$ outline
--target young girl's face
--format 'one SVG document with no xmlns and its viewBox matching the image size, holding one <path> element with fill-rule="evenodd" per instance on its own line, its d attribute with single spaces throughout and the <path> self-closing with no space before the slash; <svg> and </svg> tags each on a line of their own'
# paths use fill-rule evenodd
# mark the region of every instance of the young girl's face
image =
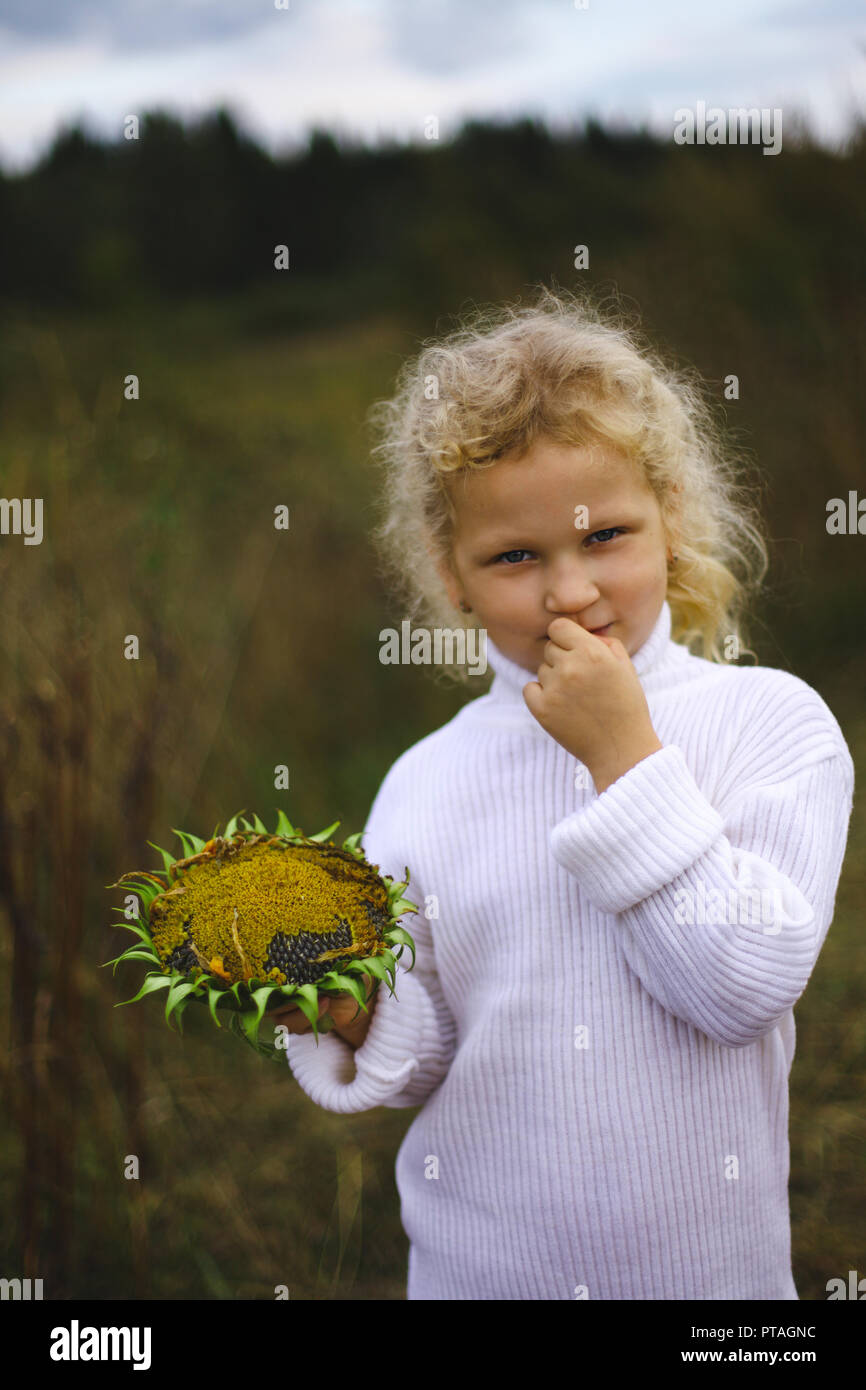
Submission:
<svg viewBox="0 0 866 1390">
<path fill-rule="evenodd" d="M 652 632 L 667 592 L 667 546 L 657 499 L 634 465 L 613 449 L 576 448 L 543 438 L 520 458 L 504 457 L 488 468 L 462 475 L 450 489 L 456 513 L 450 571 L 442 572 L 455 607 L 463 597 L 498 649 L 534 675 L 542 661 L 549 623 L 556 617 L 567 617 L 587 630 L 618 638 L 631 656 Z M 586 519 L 574 510 L 585 506 Z"/>
</svg>

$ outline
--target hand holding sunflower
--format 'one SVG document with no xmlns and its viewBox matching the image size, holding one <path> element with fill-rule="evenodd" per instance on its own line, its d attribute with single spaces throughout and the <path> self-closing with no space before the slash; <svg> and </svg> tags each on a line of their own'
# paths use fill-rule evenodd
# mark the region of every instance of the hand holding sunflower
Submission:
<svg viewBox="0 0 866 1390">
<path fill-rule="evenodd" d="M 139 939 L 110 965 L 138 958 L 154 965 L 132 1003 L 157 989 L 167 988 L 165 1021 L 174 1013 L 179 1021 L 190 998 L 207 1002 L 213 1022 L 219 1027 L 218 1008 L 228 1015 L 230 1026 L 263 1055 L 284 1058 L 278 1033 L 275 1045 L 266 1045 L 257 1037 L 264 1012 L 293 1032 L 322 1031 L 335 1026 L 354 1048 L 363 1041 L 379 984 L 384 979 L 395 995 L 396 962 L 406 944 L 415 956 L 413 939 L 398 923 L 402 915 L 419 909 L 402 896 L 410 877 L 397 883 L 368 862 L 360 846 L 361 833 L 347 837 L 340 849 L 329 838 L 340 822 L 310 837 L 295 829 L 280 810 L 275 833 L 270 833 L 256 815 L 251 822 L 233 816 L 224 833 L 207 840 L 176 830 L 187 857 L 176 859 L 156 845 L 165 869 L 124 874 L 112 888 L 129 883 L 144 909 L 144 920 L 120 922 Z"/>
<path fill-rule="evenodd" d="M 333 1021 L 333 1030 L 356 1050 L 363 1043 L 371 1021 L 376 999 L 375 990 L 371 991 L 372 977 L 364 973 L 363 980 L 368 1012 L 364 1013 L 355 999 L 350 996 L 339 996 L 319 997 L 319 1019 L 328 1014 Z M 275 1009 L 266 1011 L 266 1016 L 275 1026 L 284 1025 L 289 1033 L 305 1034 L 311 1031 L 313 1026 L 297 1004 L 281 1004 Z"/>
</svg>

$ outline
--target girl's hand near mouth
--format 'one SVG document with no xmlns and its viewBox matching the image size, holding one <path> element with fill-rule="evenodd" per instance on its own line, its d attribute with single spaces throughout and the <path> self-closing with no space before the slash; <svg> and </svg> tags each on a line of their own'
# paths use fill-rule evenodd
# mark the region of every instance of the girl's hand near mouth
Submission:
<svg viewBox="0 0 866 1390">
<path fill-rule="evenodd" d="M 568 618 L 555 618 L 548 627 L 549 638 L 536 681 L 527 683 L 522 692 L 531 714 L 556 741 L 587 767 L 599 794 L 631 767 L 663 746 L 654 729 L 644 691 L 626 649 L 619 639 L 590 633 Z"/>
</svg>

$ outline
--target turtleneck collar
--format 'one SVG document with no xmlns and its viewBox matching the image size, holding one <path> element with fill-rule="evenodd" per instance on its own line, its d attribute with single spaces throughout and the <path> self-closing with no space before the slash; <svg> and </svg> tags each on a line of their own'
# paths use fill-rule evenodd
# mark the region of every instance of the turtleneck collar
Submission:
<svg viewBox="0 0 866 1390">
<path fill-rule="evenodd" d="M 504 655 L 488 636 L 486 640 L 487 661 L 495 676 L 488 694 L 494 698 L 509 700 L 517 698 L 524 704 L 522 693 L 524 686 L 536 677 L 536 672 L 528 670 Z M 670 644 L 671 618 L 669 603 L 665 599 L 653 630 L 642 645 L 631 657 L 632 663 L 642 682 L 646 676 L 663 662 Z M 685 648 L 680 648 L 682 652 L 687 654 Z"/>
</svg>

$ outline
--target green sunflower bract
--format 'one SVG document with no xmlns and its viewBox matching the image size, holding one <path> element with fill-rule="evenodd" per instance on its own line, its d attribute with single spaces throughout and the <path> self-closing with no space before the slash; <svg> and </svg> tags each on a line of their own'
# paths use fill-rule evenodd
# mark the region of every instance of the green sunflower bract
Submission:
<svg viewBox="0 0 866 1390">
<path fill-rule="evenodd" d="M 191 999 L 206 1003 L 217 1027 L 221 1010 L 231 1028 L 261 1055 L 280 1059 L 283 1049 L 258 1038 L 264 1010 L 278 1008 L 282 999 L 291 1000 L 304 1012 L 316 1035 L 328 1031 L 333 1021 L 328 1014 L 318 1023 L 319 995 L 350 994 L 366 1013 L 362 975 L 373 977 L 372 994 L 384 979 L 395 998 L 396 962 L 407 945 L 415 958 L 413 937 L 398 923 L 401 916 L 419 908 L 402 896 L 410 881 L 395 881 L 368 863 L 360 845 L 363 832 L 345 838 L 341 849 L 329 839 L 340 821 L 309 837 L 294 827 L 280 809 L 275 833 L 270 833 L 256 815 L 249 821 L 233 815 L 223 835 L 206 840 L 176 829 L 185 857 L 176 859 L 158 845 L 150 845 L 163 857 L 163 870 L 126 873 L 109 889 L 128 884 L 139 898 L 144 917 L 112 924 L 131 930 L 138 940 L 106 966 L 139 959 L 154 965 L 130 1004 L 160 989 L 166 989 L 165 1018 L 170 1027 L 173 1015 L 182 1033 L 182 1013 Z"/>
</svg>

